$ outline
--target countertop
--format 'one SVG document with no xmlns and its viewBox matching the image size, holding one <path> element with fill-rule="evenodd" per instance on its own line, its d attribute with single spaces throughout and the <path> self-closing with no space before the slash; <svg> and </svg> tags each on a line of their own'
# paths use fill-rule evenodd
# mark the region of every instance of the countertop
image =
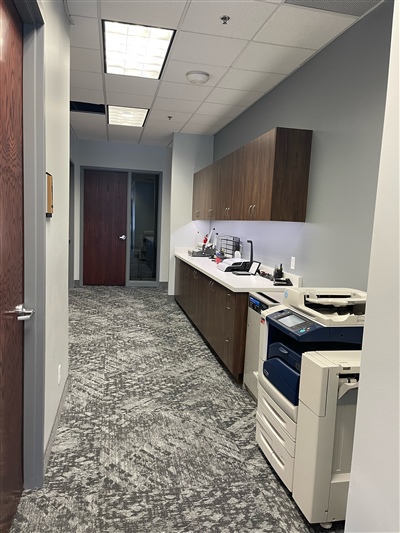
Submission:
<svg viewBox="0 0 400 533">
<path fill-rule="evenodd" d="M 257 274 L 248 276 L 237 276 L 231 272 L 223 272 L 217 268 L 217 263 L 208 258 L 202 257 L 195 257 L 189 256 L 187 250 L 183 251 L 176 248 L 175 253 L 175 257 L 182 260 L 191 266 L 227 288 L 233 292 L 261 292 L 265 291 L 272 292 L 283 292 L 286 286 L 274 286 L 273 282 Z"/>
</svg>

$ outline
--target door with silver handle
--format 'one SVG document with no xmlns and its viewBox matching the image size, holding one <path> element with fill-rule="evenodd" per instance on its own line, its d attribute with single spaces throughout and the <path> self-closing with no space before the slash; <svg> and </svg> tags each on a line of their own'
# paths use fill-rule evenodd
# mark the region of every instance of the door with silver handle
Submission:
<svg viewBox="0 0 400 533">
<path fill-rule="evenodd" d="M 13 310 L 5 311 L 4 314 L 7 318 L 12 318 L 17 317 L 15 318 L 19 321 L 25 321 L 30 319 L 34 313 L 36 311 L 32 310 L 28 310 L 24 308 L 24 304 L 21 304 L 16 306 Z"/>
<path fill-rule="evenodd" d="M 125 241 L 127 237 L 125 236 L 127 235 L 122 235 L 118 237 L 119 239 Z"/>
</svg>

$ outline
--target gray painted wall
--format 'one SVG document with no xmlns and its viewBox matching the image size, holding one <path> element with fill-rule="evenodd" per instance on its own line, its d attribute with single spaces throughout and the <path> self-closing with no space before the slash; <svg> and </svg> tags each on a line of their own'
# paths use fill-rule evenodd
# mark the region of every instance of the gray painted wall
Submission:
<svg viewBox="0 0 400 533">
<path fill-rule="evenodd" d="M 193 174 L 211 163 L 213 159 L 213 136 L 175 133 L 173 139 L 173 147 L 171 171 L 170 215 L 170 245 L 168 294 L 174 294 L 175 263 L 174 254 L 175 247 L 193 247 L 198 230 L 203 234 L 207 232 L 209 222 L 192 222 Z"/>
<path fill-rule="evenodd" d="M 357 416 L 346 526 L 346 532 L 400 532 L 400 498 L 399 475 L 400 469 L 399 440 L 400 403 L 399 390 L 399 294 L 399 146 L 400 142 L 399 129 L 399 37 L 400 5 L 396 2 L 391 54 L 386 114 L 385 118 L 372 243 L 370 271 L 368 283 L 368 302 L 365 325 Z M 390 266 L 382 276 L 382 262 Z"/>
<path fill-rule="evenodd" d="M 303 277 L 304 286 L 347 286 L 366 290 L 384 112 L 391 30 L 392 6 L 391 2 L 383 4 L 355 25 L 214 137 L 214 161 L 276 126 L 310 129 L 314 131 L 313 138 L 307 216 L 306 223 L 246 222 L 216 222 L 217 232 L 237 235 L 244 240 L 251 238 L 254 242 L 256 259 L 271 266 L 280 261 L 288 271 L 291 256 L 296 256 L 296 267 L 293 272 Z"/>
</svg>

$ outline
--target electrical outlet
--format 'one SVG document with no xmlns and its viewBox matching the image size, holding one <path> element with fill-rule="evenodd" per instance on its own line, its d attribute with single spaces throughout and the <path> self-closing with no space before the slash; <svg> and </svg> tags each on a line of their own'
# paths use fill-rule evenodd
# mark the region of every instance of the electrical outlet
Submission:
<svg viewBox="0 0 400 533">
<path fill-rule="evenodd" d="M 60 384 L 61 380 L 61 364 L 59 364 L 58 367 L 58 385 Z"/>
<path fill-rule="evenodd" d="M 295 257 L 292 256 L 291 259 L 290 268 L 294 270 L 295 268 Z"/>
</svg>

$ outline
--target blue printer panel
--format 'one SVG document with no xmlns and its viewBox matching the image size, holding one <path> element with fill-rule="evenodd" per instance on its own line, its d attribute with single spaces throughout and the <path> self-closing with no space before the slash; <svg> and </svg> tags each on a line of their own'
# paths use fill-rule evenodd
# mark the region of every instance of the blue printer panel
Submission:
<svg viewBox="0 0 400 533">
<path fill-rule="evenodd" d="M 311 333 L 324 328 L 325 327 L 302 316 L 295 313 L 290 309 L 285 309 L 267 316 L 267 321 L 292 336 L 296 338 L 309 335 Z"/>
</svg>

